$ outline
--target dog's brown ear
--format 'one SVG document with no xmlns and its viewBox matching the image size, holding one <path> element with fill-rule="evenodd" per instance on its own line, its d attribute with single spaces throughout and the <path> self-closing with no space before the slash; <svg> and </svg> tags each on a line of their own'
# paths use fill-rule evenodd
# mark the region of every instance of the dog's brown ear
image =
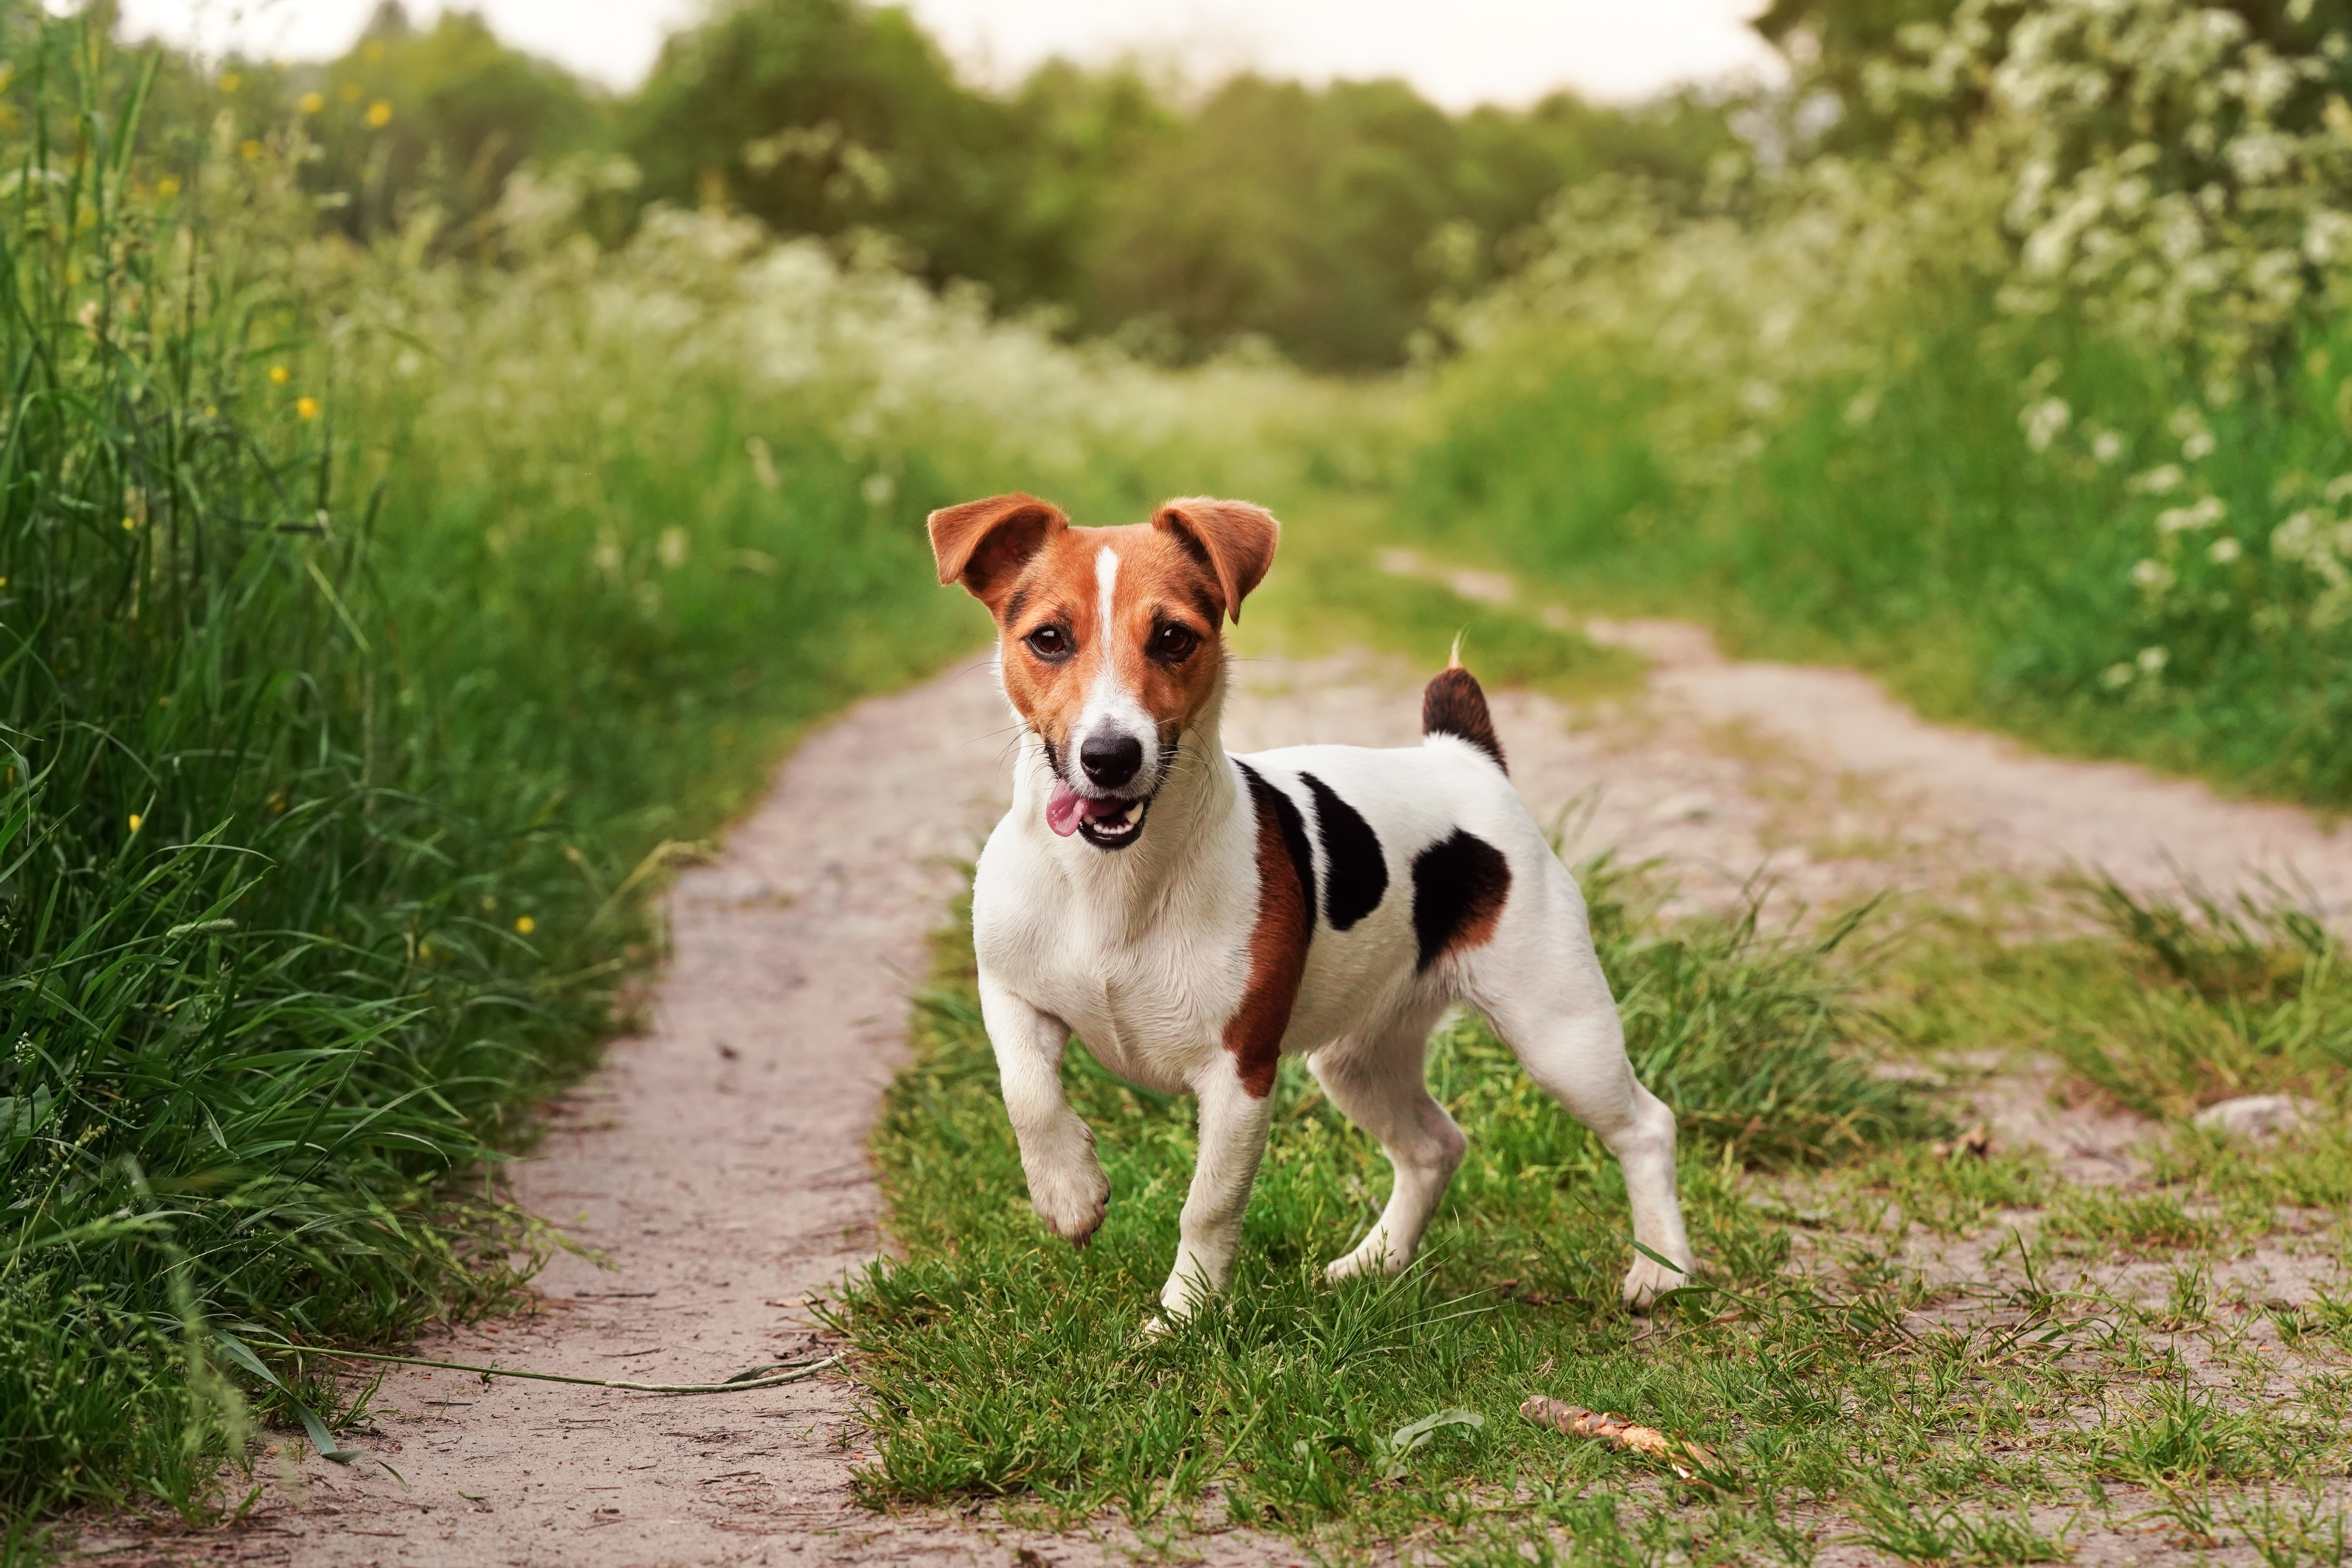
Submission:
<svg viewBox="0 0 2352 1568">
<path fill-rule="evenodd" d="M 1267 509 L 1249 503 L 1204 497 L 1185 497 L 1165 502 L 1153 519 L 1154 527 L 1177 537 L 1206 562 L 1217 577 L 1227 617 L 1237 622 L 1242 600 L 1260 584 L 1271 564 L 1279 538 L 1279 523 Z"/>
<path fill-rule="evenodd" d="M 959 582 L 996 613 L 1022 569 L 1050 538 L 1070 526 L 1065 514 L 1052 505 L 1024 493 L 1012 493 L 936 510 L 929 516 L 928 526 L 941 585 Z"/>
</svg>

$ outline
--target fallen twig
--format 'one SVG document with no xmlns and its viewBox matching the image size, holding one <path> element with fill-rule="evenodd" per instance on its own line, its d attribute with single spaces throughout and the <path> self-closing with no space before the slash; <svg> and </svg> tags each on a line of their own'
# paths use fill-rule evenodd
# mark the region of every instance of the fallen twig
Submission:
<svg viewBox="0 0 2352 1568">
<path fill-rule="evenodd" d="M 1575 1437 L 1601 1441 L 1614 1448 L 1627 1448 L 1664 1460 L 1682 1479 L 1712 1484 L 1712 1478 L 1721 1472 L 1720 1461 L 1708 1448 L 1686 1439 L 1671 1437 L 1657 1429 L 1538 1395 L 1528 1398 L 1520 1407 L 1522 1416 Z"/>
<path fill-rule="evenodd" d="M 805 1363 L 780 1363 L 756 1366 L 722 1382 L 696 1384 L 653 1384 L 553 1374 L 268 1341 L 256 1341 L 255 1347 L 277 1352 L 467 1372 L 481 1375 L 486 1380 L 498 1377 L 569 1384 L 624 1391 L 674 1395 L 737 1393 L 781 1385 L 803 1380 L 841 1361 L 837 1354 Z M 218 1337 L 233 1345 L 240 1343 L 223 1332 Z M 790 1368 L 769 1375 L 773 1368 Z"/>
</svg>

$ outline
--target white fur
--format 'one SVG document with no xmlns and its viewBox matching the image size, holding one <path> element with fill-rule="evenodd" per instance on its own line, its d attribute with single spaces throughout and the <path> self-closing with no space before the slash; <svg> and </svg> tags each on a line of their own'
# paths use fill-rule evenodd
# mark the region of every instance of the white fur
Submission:
<svg viewBox="0 0 2352 1568">
<path fill-rule="evenodd" d="M 1486 1012 L 1532 1077 L 1596 1133 L 1624 1166 L 1636 1239 L 1688 1271 L 1692 1260 L 1675 1195 L 1673 1113 L 1633 1078 L 1618 1016 L 1593 949 L 1581 896 L 1503 771 L 1468 742 L 1439 735 L 1411 749 L 1304 746 L 1254 755 L 1246 761 L 1299 808 L 1316 859 L 1316 925 L 1282 1051 L 1305 1056 L 1332 1103 L 1381 1143 L 1396 1174 L 1391 1199 L 1369 1235 L 1328 1270 L 1333 1279 L 1408 1264 L 1464 1151 L 1465 1137 L 1425 1089 L 1423 1050 L 1444 1009 L 1463 1004 Z M 989 839 L 974 880 L 974 928 L 983 1008 L 1035 1209 L 1056 1234 L 1083 1244 L 1100 1223 L 1109 1191 L 1089 1134 L 1062 1096 L 1058 1068 L 1064 1041 L 1074 1032 L 1108 1070 L 1147 1088 L 1200 1097 L 1200 1155 L 1162 1305 L 1175 1318 L 1228 1281 L 1273 1103 L 1246 1093 L 1222 1036 L 1246 988 L 1257 897 L 1256 825 L 1246 785 L 1218 739 L 1223 676 L 1200 721 L 1181 736 L 1138 841 L 1115 852 L 1051 833 L 1043 821 L 1051 765 L 1036 735 L 1025 736 L 1011 809 Z M 1460 827 L 1502 852 L 1512 873 L 1508 897 L 1490 941 L 1415 972 L 1412 860 Z M 1332 928 L 1320 904 L 1328 873 L 1304 771 L 1313 773 L 1365 819 L 1381 841 L 1389 884 L 1379 907 L 1344 933 Z M 1625 1277 L 1623 1295 L 1638 1308 L 1682 1279 L 1643 1256 Z M 1106 549 L 1098 577 L 1108 600 L 1117 566 Z"/>
<path fill-rule="evenodd" d="M 1098 619 L 1093 655 L 1097 662 L 1083 706 L 1069 735 L 1069 781 L 1081 795 L 1134 797 L 1150 793 L 1157 786 L 1160 763 L 1158 727 L 1149 713 L 1118 679 L 1111 650 L 1119 557 L 1107 545 L 1098 550 L 1096 564 L 1098 601 Z M 1110 792 L 1092 786 L 1078 761 L 1087 741 L 1108 737 L 1133 737 L 1141 747 L 1141 759 L 1135 778 Z"/>
</svg>

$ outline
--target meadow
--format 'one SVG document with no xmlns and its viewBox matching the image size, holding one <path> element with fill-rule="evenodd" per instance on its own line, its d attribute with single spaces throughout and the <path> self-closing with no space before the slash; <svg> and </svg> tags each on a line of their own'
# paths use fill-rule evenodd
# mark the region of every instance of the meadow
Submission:
<svg viewBox="0 0 2352 1568">
<path fill-rule="evenodd" d="M 1099 521 L 1204 489 L 1255 496 L 1293 519 L 1279 619 L 1306 645 L 1383 644 L 1427 662 L 1466 628 L 1483 675 L 1584 698 L 1636 687 L 1631 657 L 1373 564 L 1392 545 L 1536 579 L 1577 609 L 1704 618 L 1739 649 L 1864 664 L 1927 711 L 2334 809 L 2352 799 L 2344 734 L 2352 601 L 2352 346 L 2343 323 L 2352 54 L 2333 7 L 1966 0 L 1910 32 L 1827 29 L 1788 92 L 1743 103 L 1433 120 L 1395 95 L 1238 86 L 1230 101 L 1322 149 L 1250 198 L 1322 215 L 1243 256 L 1242 204 L 1172 237 L 1146 225 L 1237 167 L 1210 120 L 1145 103 L 1142 172 L 1119 184 L 1120 78 L 1019 156 L 1095 182 L 1034 210 L 1125 216 L 1128 249 L 1218 261 L 1169 306 L 1013 278 L 1018 244 L 988 256 L 996 298 L 907 248 L 955 216 L 817 181 L 809 213 L 753 200 L 750 177 L 820 154 L 855 174 L 856 141 L 793 142 L 695 199 L 684 152 L 647 189 L 586 131 L 503 164 L 410 135 L 412 68 L 478 38 L 378 37 L 317 78 L 115 48 L 95 21 L 0 16 L 0 341 L 8 385 L 0 476 L 0 1558 L 36 1552 L 45 1520 L 89 1505 L 213 1520 L 252 1501 L 243 1460 L 284 1399 L 223 1364 L 215 1330 L 379 1346 L 518 1304 L 555 1234 L 500 1192 L 543 1094 L 591 1064 L 662 956 L 653 894 L 751 803 L 801 727 L 972 645 L 970 607 L 936 588 L 920 521 L 938 504 L 1024 487 Z M 1346 1552 L 1408 1534 L 1460 1561 L 1802 1561 L 1843 1533 L 1911 1562 L 2044 1561 L 2079 1529 L 2152 1519 L 2196 1549 L 2242 1537 L 2274 1563 L 2336 1560 L 2352 1314 L 2334 1285 L 2291 1307 L 2231 1284 L 2235 1262 L 2286 1251 L 2342 1268 L 2351 1019 L 2338 939 L 2291 904 L 2155 906 L 2093 887 L 2046 940 L 1942 910 L 1780 931 L 1754 914 L 1666 920 L 1663 869 L 1597 862 L 1587 875 L 1641 1070 L 1683 1116 L 1685 1188 L 1711 1275 L 1643 1325 L 1610 1306 L 1624 1258 L 1611 1163 L 1513 1072 L 1478 1019 L 1446 1024 L 1431 1071 L 1474 1145 L 1426 1262 L 1389 1286 L 1318 1286 L 1381 1189 L 1378 1155 L 1290 1075 L 1236 1292 L 1164 1345 L 1131 1338 L 1191 1157 L 1188 1112 L 1072 1063 L 1122 1201 L 1090 1252 L 1045 1247 L 1026 1210 L 952 925 L 876 1145 L 904 1253 L 837 1304 L 881 1448 L 858 1484 L 877 1508 L 994 1499 L 1066 1524 L 1104 1514 L 1181 1536 L 1198 1507 Z M 1991 1041 L 2054 1064 L 2060 1094 L 2156 1118 L 2153 1189 L 2120 1197 L 2063 1184 L 2032 1154 L 1943 1159 L 1969 1052 Z M 1517 1422 L 1535 1378 L 1708 1445 L 1723 1468 L 1694 1479 Z M 2335 1114 L 2262 1152 L 2195 1129 L 2189 1113 L 2255 1091 L 2302 1093 Z M 662 117 L 709 86 L 679 76 L 631 133 L 655 164 Z M 1298 277 L 1363 262 L 1340 314 Z M 877 144 L 903 191 L 919 193 L 923 147 Z M 1000 126 L 913 52 L 938 102 Z M 296 1392 L 331 1415 L 352 1393 L 312 1377 Z"/>
</svg>

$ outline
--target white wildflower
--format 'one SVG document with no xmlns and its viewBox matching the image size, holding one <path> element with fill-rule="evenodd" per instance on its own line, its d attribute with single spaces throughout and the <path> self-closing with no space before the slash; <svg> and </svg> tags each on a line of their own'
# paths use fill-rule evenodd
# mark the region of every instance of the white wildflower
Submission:
<svg viewBox="0 0 2352 1568">
<path fill-rule="evenodd" d="M 2208 547 L 2207 555 L 2215 564 L 2227 565 L 2239 559 L 2242 552 L 2242 544 L 2236 538 L 2224 536 L 2216 539 Z"/>
<path fill-rule="evenodd" d="M 2173 534 L 2207 528 L 2221 521 L 2227 514 L 2227 506 L 2218 498 L 2208 496 L 2187 507 L 2169 508 L 2159 514 L 2157 519 L 2157 527 L 2161 533 Z"/>
<path fill-rule="evenodd" d="M 2071 410 L 2063 400 L 2052 396 L 2032 404 L 2021 413 L 2020 421 L 2030 446 L 2036 451 L 2046 451 L 2071 422 Z"/>
<path fill-rule="evenodd" d="M 2144 558 L 2134 565 L 2129 579 L 2138 587 L 2152 595 L 2160 595 L 2174 582 L 2175 575 L 2168 566 L 2155 559 Z"/>
<path fill-rule="evenodd" d="M 2094 438 L 2091 450 L 2095 460 L 2102 465 L 2110 464 L 2122 455 L 2125 444 L 2121 435 L 2116 432 L 2102 430 Z"/>
<path fill-rule="evenodd" d="M 2319 528 L 2325 515 L 2312 509 L 2305 509 L 2293 514 L 2273 531 L 2271 538 L 2271 548 L 2273 554 L 2284 559 L 2301 559 L 2310 553 L 2314 547 L 2320 544 Z"/>
<path fill-rule="evenodd" d="M 2108 667 L 2102 673 L 2101 683 L 2110 690 L 2119 689 L 2131 684 L 2137 674 L 2136 666 L 2130 662 L 2119 662 Z"/>
<path fill-rule="evenodd" d="M 2178 488 L 2186 477 L 2184 471 L 2177 465 L 2166 464 L 2133 477 L 2127 482 L 2126 488 L 2137 493 L 2154 495 L 2166 495 Z"/>
<path fill-rule="evenodd" d="M 2183 440 L 2181 449 L 2184 458 L 2190 462 L 2200 461 L 2211 455 L 2217 446 L 2216 439 L 2210 430 L 2199 430 Z"/>
<path fill-rule="evenodd" d="M 2152 676 L 2159 674 L 2168 664 L 2168 651 L 2161 646 L 2149 646 L 2142 649 L 2136 656 L 2135 663 L 2143 674 Z"/>
</svg>

